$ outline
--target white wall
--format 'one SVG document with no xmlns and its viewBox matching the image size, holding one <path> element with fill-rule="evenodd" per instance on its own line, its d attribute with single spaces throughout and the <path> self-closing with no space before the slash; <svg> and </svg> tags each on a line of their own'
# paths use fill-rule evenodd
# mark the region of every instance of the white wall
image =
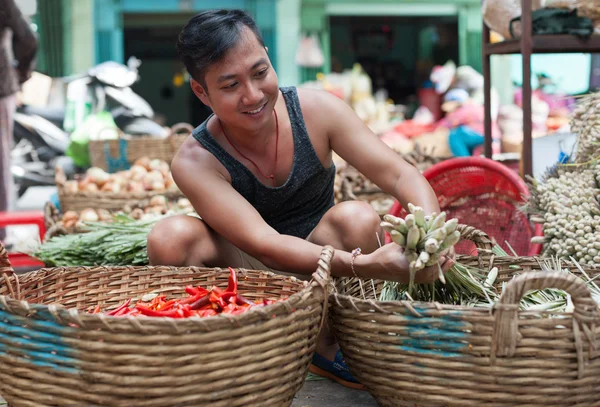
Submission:
<svg viewBox="0 0 600 407">
<path fill-rule="evenodd" d="M 24 15 L 30 16 L 36 13 L 37 9 L 37 0 L 16 0 L 16 3 Z"/>
</svg>

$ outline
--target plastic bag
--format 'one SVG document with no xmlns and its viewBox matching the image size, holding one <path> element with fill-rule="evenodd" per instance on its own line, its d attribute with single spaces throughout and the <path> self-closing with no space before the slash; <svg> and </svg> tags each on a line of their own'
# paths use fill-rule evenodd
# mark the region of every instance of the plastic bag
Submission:
<svg viewBox="0 0 600 407">
<path fill-rule="evenodd" d="M 509 29 L 511 20 L 521 15 L 521 0 L 484 0 L 482 7 L 483 20 L 489 28 L 502 36 L 506 39 L 512 38 Z M 543 0 L 532 0 L 532 10 L 536 10 L 542 7 Z M 521 35 L 520 27 L 514 31 L 517 38 Z"/>
<path fill-rule="evenodd" d="M 313 68 L 317 68 L 323 66 L 325 61 L 321 47 L 316 35 L 312 34 L 311 36 L 303 36 L 296 54 L 296 62 L 299 66 Z"/>
<path fill-rule="evenodd" d="M 543 2 L 543 6 L 547 8 L 562 8 L 569 9 L 574 7 L 576 2 L 576 0 L 544 0 Z"/>
<path fill-rule="evenodd" d="M 89 116 L 75 129 L 70 138 L 70 144 L 66 152 L 67 156 L 71 157 L 77 166 L 85 168 L 91 165 L 88 145 L 90 140 L 96 140 L 101 137 L 104 139 L 114 139 L 118 138 L 118 128 L 110 113 L 104 111 Z"/>
</svg>

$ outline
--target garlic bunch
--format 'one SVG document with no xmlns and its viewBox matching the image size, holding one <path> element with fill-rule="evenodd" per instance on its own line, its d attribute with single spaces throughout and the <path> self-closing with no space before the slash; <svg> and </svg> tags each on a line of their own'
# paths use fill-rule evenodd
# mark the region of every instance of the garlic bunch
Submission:
<svg viewBox="0 0 600 407">
<path fill-rule="evenodd" d="M 600 166 L 575 171 L 569 170 L 558 170 L 556 177 L 548 178 L 544 183 L 538 182 L 533 185 L 533 203 L 538 214 L 531 217 L 532 222 L 543 224 L 544 237 L 532 237 L 532 243 L 544 244 L 543 256 L 557 256 L 561 258 L 573 257 L 578 263 L 592 266 L 600 263 L 600 206 L 597 201 L 600 194 L 598 186 L 600 179 Z"/>
<path fill-rule="evenodd" d="M 404 255 L 409 263 L 410 278 L 409 287 L 409 293 L 414 283 L 415 273 L 427 267 L 439 264 L 441 254 L 455 245 L 460 239 L 460 232 L 456 230 L 459 221 L 455 218 L 446 221 L 446 213 L 425 215 L 423 208 L 408 203 L 409 214 L 404 219 L 388 214 L 384 216 L 384 220 L 381 224 L 382 228 L 389 233 L 393 241 L 405 249 Z M 439 271 L 439 277 L 441 281 L 446 282 L 440 266 Z"/>
<path fill-rule="evenodd" d="M 579 99 L 577 104 L 571 116 L 570 124 L 570 128 L 573 133 L 577 134 L 577 149 L 576 160 L 580 163 L 585 163 L 597 157 L 600 150 L 597 145 L 600 143 L 600 92 L 596 92 Z"/>
</svg>

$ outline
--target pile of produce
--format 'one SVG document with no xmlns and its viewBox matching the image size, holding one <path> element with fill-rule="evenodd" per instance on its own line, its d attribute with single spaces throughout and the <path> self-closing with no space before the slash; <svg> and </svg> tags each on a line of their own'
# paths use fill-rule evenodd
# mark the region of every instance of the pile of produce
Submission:
<svg viewBox="0 0 600 407">
<path fill-rule="evenodd" d="M 542 180 L 528 179 L 531 195 L 527 208 L 533 222 L 543 225 L 544 237 L 534 237 L 531 242 L 544 244 L 543 255 L 574 259 L 577 263 L 593 266 L 600 263 L 600 167 L 598 163 L 600 156 L 600 93 L 595 93 L 580 100 L 571 119 L 571 130 L 577 134 L 577 148 L 576 159 L 571 162 L 557 165 L 549 171 Z"/>
<path fill-rule="evenodd" d="M 252 308 L 264 306 L 272 304 L 276 301 L 266 299 L 256 302 L 252 302 L 241 295 L 238 291 L 237 273 L 231 267 L 228 285 L 225 291 L 215 286 L 208 290 L 202 287 L 187 286 L 185 290 L 189 297 L 178 299 L 167 300 L 166 295 L 150 294 L 144 296 L 131 308 L 131 299 L 127 299 L 124 303 L 110 311 L 103 311 L 105 315 L 118 317 L 123 316 L 138 316 L 174 318 L 207 317 L 223 314 L 230 314 L 235 315 L 244 313 Z M 91 313 L 95 314 L 102 312 L 99 305 Z"/>
<path fill-rule="evenodd" d="M 75 194 L 79 192 L 96 192 L 100 191 L 114 193 L 136 193 L 152 191 L 167 191 L 171 190 L 176 191 L 178 188 L 172 177 L 168 163 L 158 159 L 151 159 L 147 157 L 143 157 L 135 161 L 134 165 L 128 170 L 110 174 L 98 167 L 89 168 L 83 176 L 78 179 L 66 181 L 64 185 L 64 192 L 67 194 Z"/>
<path fill-rule="evenodd" d="M 116 216 L 124 214 L 136 220 L 148 220 L 160 215 L 176 213 L 188 213 L 194 210 L 190 202 L 187 198 L 181 198 L 175 202 L 170 202 L 164 195 L 156 195 L 151 198 L 147 206 L 140 206 L 133 208 L 130 206 L 125 206 L 122 211 L 109 211 L 105 209 L 100 209 L 86 208 L 80 212 L 74 211 L 66 211 L 63 215 L 58 217 L 58 221 L 66 230 L 85 230 L 85 224 L 92 222 L 112 222 Z"/>
<path fill-rule="evenodd" d="M 438 263 L 441 254 L 453 247 L 460 240 L 460 233 L 456 229 L 458 223 L 457 219 L 446 220 L 445 212 L 425 216 L 422 208 L 409 204 L 409 214 L 403 219 L 386 214 L 381 225 L 391 236 L 394 243 L 402 246 L 409 265 L 410 279 L 408 284 L 385 282 L 378 299 L 384 301 L 412 300 L 417 301 L 436 302 L 454 305 L 489 307 L 498 301 L 506 283 L 499 287 L 495 285 L 499 270 L 495 267 L 488 271 L 457 263 L 444 275 Z M 528 310 L 569 312 L 573 310 L 573 305 L 569 295 L 565 291 L 554 289 L 531 291 L 525 295 L 520 304 L 521 309 Z M 438 264 L 439 280 L 429 284 L 414 284 L 415 274 L 427 267 Z M 586 274 L 579 264 L 575 263 L 588 284 L 594 298 L 600 305 L 600 289 L 591 277 Z M 568 269 L 563 269 L 558 261 L 540 260 L 542 270 L 549 271 L 554 270 L 571 273 Z M 492 251 L 496 256 L 508 256 L 497 244 Z"/>
<path fill-rule="evenodd" d="M 390 234 L 393 242 L 404 248 L 404 255 L 409 263 L 410 280 L 409 287 L 409 294 L 412 290 L 416 272 L 430 266 L 436 265 L 439 269 L 439 277 L 441 281 L 445 281 L 439 262 L 442 254 L 449 251 L 460 239 L 460 232 L 456 230 L 458 223 L 458 219 L 451 219 L 447 221 L 445 211 L 438 214 L 425 215 L 424 210 L 420 207 L 408 204 L 409 213 L 404 220 L 389 214 L 384 216 L 384 220 L 381 224 L 382 228 Z"/>
<path fill-rule="evenodd" d="M 86 233 L 61 235 L 50 238 L 43 243 L 34 251 L 33 255 L 48 266 L 84 266 L 107 265 L 148 265 L 147 244 L 147 237 L 153 226 L 160 220 L 171 215 L 156 215 L 150 219 L 136 220 L 124 214 L 114 215 L 112 222 L 88 222 L 84 224 Z"/>
</svg>

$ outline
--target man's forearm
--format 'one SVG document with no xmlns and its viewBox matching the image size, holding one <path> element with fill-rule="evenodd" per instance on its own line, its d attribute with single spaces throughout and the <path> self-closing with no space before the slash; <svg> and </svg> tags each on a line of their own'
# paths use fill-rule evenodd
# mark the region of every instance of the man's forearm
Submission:
<svg viewBox="0 0 600 407">
<path fill-rule="evenodd" d="M 418 169 L 411 167 L 411 171 L 403 171 L 402 175 L 397 180 L 391 193 L 400 203 L 404 209 L 408 209 L 408 203 L 412 203 L 413 205 L 422 207 L 426 214 L 435 212 L 439 213 L 440 209 L 439 202 L 435 193 L 426 179 L 422 175 Z"/>
<path fill-rule="evenodd" d="M 296 237 L 284 235 L 278 235 L 271 238 L 277 242 L 268 246 L 263 253 L 257 256 L 258 260 L 270 268 L 281 271 L 309 275 L 315 272 L 323 247 L 318 245 Z M 353 276 L 351 269 L 352 254 L 341 250 L 335 250 L 331 265 L 331 275 L 338 277 L 348 277 Z"/>
</svg>

